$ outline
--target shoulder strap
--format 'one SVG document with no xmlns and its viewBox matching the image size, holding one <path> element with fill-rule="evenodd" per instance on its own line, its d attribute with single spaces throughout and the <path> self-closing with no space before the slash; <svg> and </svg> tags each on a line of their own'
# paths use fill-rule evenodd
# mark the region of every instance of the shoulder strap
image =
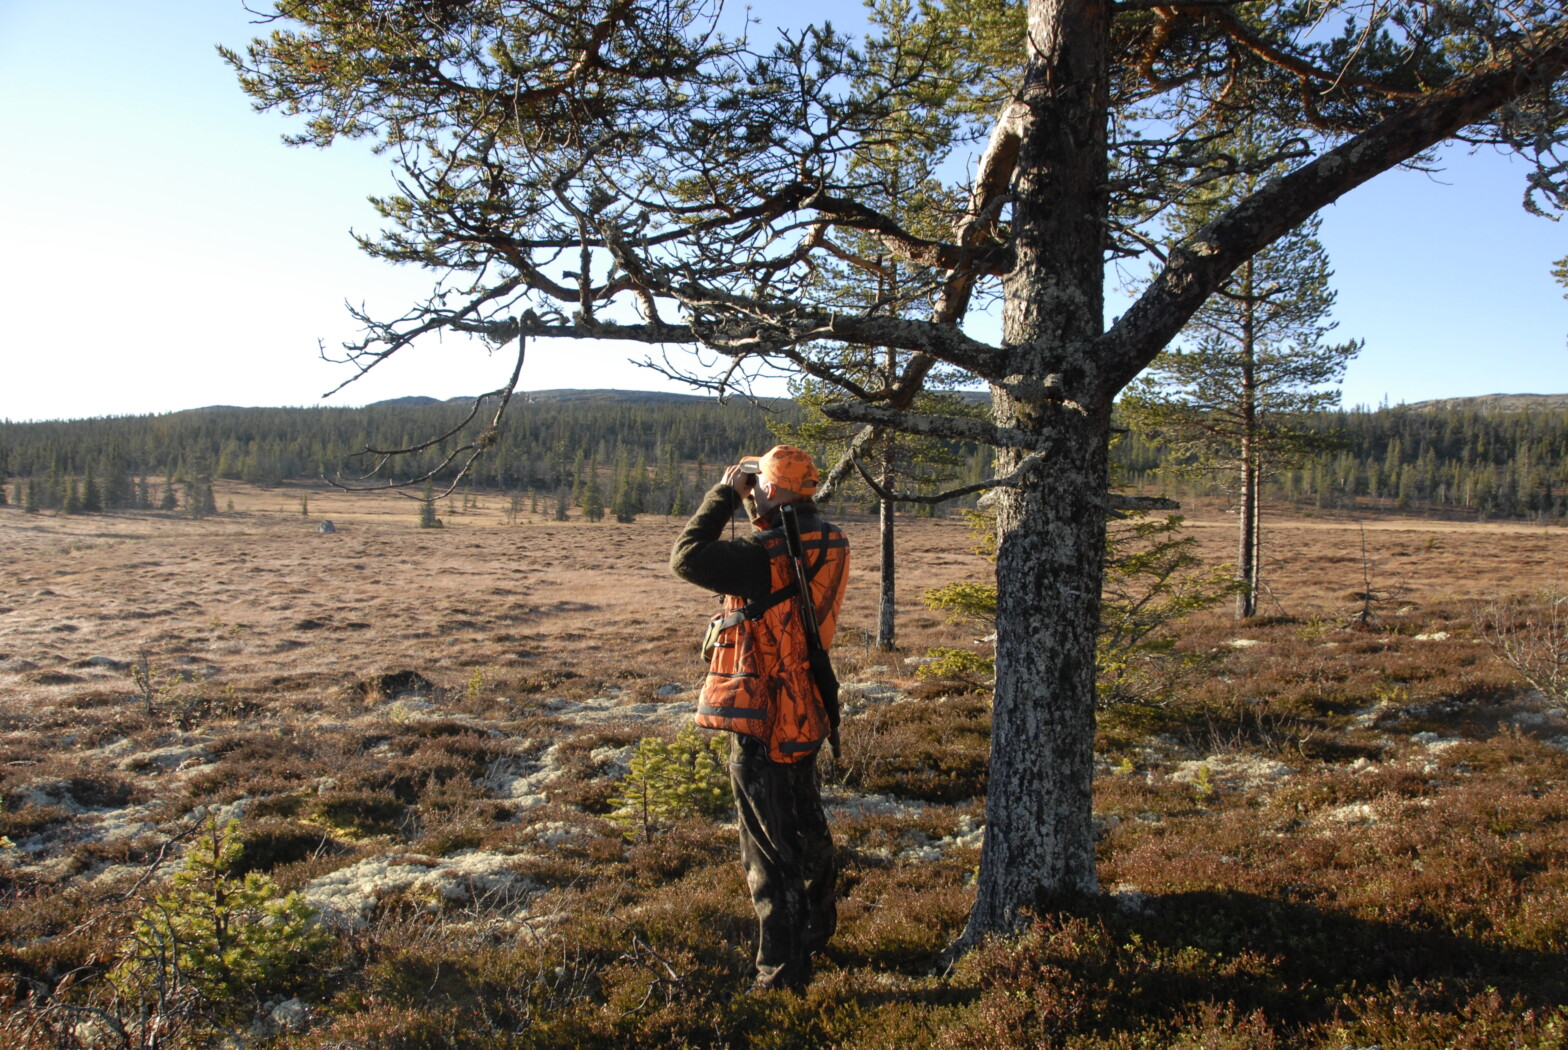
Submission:
<svg viewBox="0 0 1568 1050">
<path fill-rule="evenodd" d="M 792 599 L 798 592 L 798 583 L 792 581 L 784 587 L 749 603 L 722 619 L 718 626 L 721 631 L 747 620 L 760 619 L 766 612 L 783 602 Z M 808 581 L 814 580 L 818 572 L 827 562 L 829 549 L 848 547 L 847 537 L 836 530 L 830 531 L 825 522 L 816 538 L 804 540 L 802 546 L 805 551 L 818 551 L 814 563 L 808 556 L 806 569 Z M 775 536 L 765 536 L 763 545 L 770 558 L 788 558 L 781 527 Z"/>
<path fill-rule="evenodd" d="M 760 619 L 768 610 L 794 597 L 797 591 L 796 583 L 792 582 L 785 587 L 773 592 L 762 598 L 756 599 L 722 619 L 719 623 L 719 629 L 726 629 L 746 620 Z"/>
</svg>

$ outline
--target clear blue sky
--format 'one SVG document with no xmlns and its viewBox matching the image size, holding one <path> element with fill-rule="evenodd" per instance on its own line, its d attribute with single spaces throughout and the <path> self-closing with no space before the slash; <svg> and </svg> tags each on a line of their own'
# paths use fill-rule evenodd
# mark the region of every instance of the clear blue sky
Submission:
<svg viewBox="0 0 1568 1050">
<path fill-rule="evenodd" d="M 364 196 L 390 188 L 387 166 L 355 144 L 322 151 L 281 146 L 282 120 L 254 114 L 212 45 L 239 46 L 262 30 L 231 0 L 168 0 L 151 6 L 96 0 L 0 0 L 0 202 L 4 226 L 3 278 L 0 282 L 0 417 L 14 420 L 160 412 L 211 404 L 312 405 L 348 373 L 318 360 L 318 340 L 331 349 L 355 333 L 344 299 L 390 312 L 412 302 L 428 283 L 419 271 L 397 271 L 358 255 L 347 230 L 377 228 Z M 1324 239 L 1337 273 L 1339 337 L 1367 340 L 1343 385 L 1347 405 L 1499 392 L 1568 393 L 1568 305 L 1548 270 L 1568 249 L 1568 230 L 1522 212 L 1523 166 L 1496 155 L 1454 153 L 1442 174 L 1397 173 L 1381 177 L 1325 211 Z M 452 340 L 398 358 L 327 403 L 349 405 L 413 393 L 445 397 L 491 389 L 503 382 L 510 363 Z M 540 345 L 532 348 L 522 386 L 661 388 L 658 376 L 629 364 L 624 346 Z M 809 0 L 782 6 L 795 22 L 840 6 Z M 765 20 L 776 6 L 761 2 L 752 9 Z"/>
</svg>

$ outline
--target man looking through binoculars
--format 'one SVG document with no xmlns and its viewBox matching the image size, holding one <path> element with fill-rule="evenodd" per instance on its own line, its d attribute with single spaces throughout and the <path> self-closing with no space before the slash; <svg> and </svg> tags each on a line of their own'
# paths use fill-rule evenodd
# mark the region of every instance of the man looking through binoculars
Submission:
<svg viewBox="0 0 1568 1050">
<path fill-rule="evenodd" d="M 848 544 L 842 532 L 822 518 L 812 498 L 820 478 L 810 455 L 798 448 L 783 445 L 729 467 L 684 529 L 671 554 L 671 569 L 681 578 L 724 596 L 724 610 L 712 619 L 703 648 L 710 662 L 697 711 L 697 725 L 732 732 L 728 766 L 736 799 L 742 861 L 759 923 L 756 987 L 800 990 L 811 982 L 811 956 L 826 945 L 836 926 L 834 848 L 817 788 L 815 759 L 823 741 L 837 738 L 837 687 L 827 657 L 848 578 Z M 724 540 L 723 529 L 743 504 L 755 529 L 748 535 Z"/>
</svg>

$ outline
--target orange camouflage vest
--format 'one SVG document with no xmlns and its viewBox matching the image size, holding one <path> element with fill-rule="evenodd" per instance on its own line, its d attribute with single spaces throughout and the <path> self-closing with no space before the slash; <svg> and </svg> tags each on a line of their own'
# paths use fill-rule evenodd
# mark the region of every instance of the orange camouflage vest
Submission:
<svg viewBox="0 0 1568 1050">
<path fill-rule="evenodd" d="M 773 528 L 758 536 L 770 558 L 771 594 L 749 603 L 734 595 L 725 597 L 724 612 L 714 618 L 717 634 L 709 670 L 697 705 L 696 724 L 705 728 L 743 733 L 767 743 L 770 760 L 789 764 L 813 755 L 830 733 L 829 719 L 810 672 L 806 634 L 796 600 L 796 581 L 782 528 Z M 823 648 L 830 646 L 847 583 L 849 563 L 847 540 L 839 530 L 818 518 L 807 518 L 800 524 L 803 555 Z"/>
</svg>

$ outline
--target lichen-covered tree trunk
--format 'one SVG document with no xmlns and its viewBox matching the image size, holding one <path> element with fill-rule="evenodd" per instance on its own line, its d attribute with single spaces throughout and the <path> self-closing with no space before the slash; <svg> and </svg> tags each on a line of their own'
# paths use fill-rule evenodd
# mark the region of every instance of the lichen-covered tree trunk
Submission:
<svg viewBox="0 0 1568 1050">
<path fill-rule="evenodd" d="M 1017 925 L 1023 909 L 1097 889 L 1091 803 L 1095 692 L 1095 646 L 1103 559 L 1110 403 L 1091 348 L 1103 327 L 1102 281 L 1106 238 L 1106 93 L 1107 5 L 1080 0 L 1035 0 L 1030 6 L 1030 65 L 1019 97 L 1027 109 L 1014 190 L 1015 267 L 1007 279 L 1002 331 L 1014 375 L 992 389 L 995 421 L 1036 437 L 1035 447 L 1048 450 L 1025 488 L 998 491 L 998 522 L 996 679 L 986 825 L 976 900 L 961 946 Z M 1012 471 L 1026 453 L 1016 448 L 998 450 L 998 475 Z"/>
<path fill-rule="evenodd" d="M 1072 420 L 1053 434 L 1053 450 L 1036 486 L 998 499 L 998 605 L 991 761 L 979 887 L 965 940 L 1016 926 L 1022 909 L 1097 889 L 1091 808 L 1095 695 L 1095 639 L 1099 613 L 1107 471 L 1107 420 L 1102 416 Z"/>
</svg>

